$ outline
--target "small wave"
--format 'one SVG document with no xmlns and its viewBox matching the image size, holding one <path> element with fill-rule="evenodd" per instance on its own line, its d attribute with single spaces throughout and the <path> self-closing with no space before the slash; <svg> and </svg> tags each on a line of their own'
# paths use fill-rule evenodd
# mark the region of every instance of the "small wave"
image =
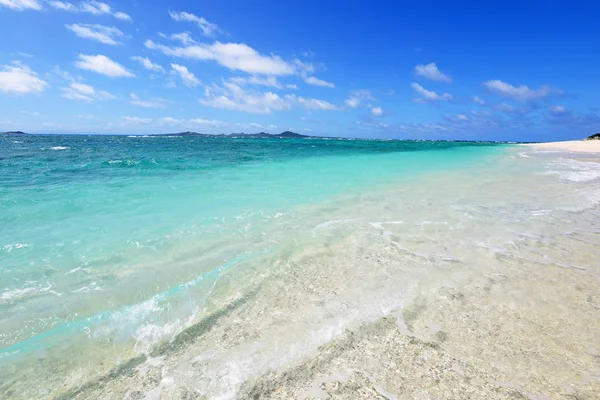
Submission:
<svg viewBox="0 0 600 400">
<path fill-rule="evenodd" d="M 61 297 L 61 294 L 51 290 L 52 286 L 49 282 L 46 287 L 36 286 L 28 286 L 20 288 L 14 289 L 6 289 L 0 296 L 0 301 L 9 302 L 13 302 L 17 300 L 37 294 L 42 294 L 47 293 L 54 294 Z M 35 282 L 27 281 L 26 284 L 28 285 L 35 284 Z"/>
<path fill-rule="evenodd" d="M 50 147 L 51 150 L 67 150 L 71 148 L 64 146 L 53 146 L 55 147 Z"/>
<path fill-rule="evenodd" d="M 8 244 L 3 246 L 2 249 L 6 251 L 6 252 L 10 252 L 13 250 L 29 247 L 32 245 L 30 244 L 16 243 L 14 244 Z"/>
<path fill-rule="evenodd" d="M 582 182 L 600 179 L 600 163 L 574 160 L 572 159 L 561 159 L 550 164 L 552 169 L 546 173 L 548 174 L 555 174 L 559 175 L 561 179 L 576 182 Z"/>
<path fill-rule="evenodd" d="M 13 301 L 23 297 L 27 294 L 36 290 L 35 288 L 31 287 L 27 288 L 17 289 L 10 290 L 7 290 L 0 295 L 0 300 L 7 301 Z"/>
<path fill-rule="evenodd" d="M 99 285 L 98 287 L 96 282 L 92 282 L 89 286 L 84 286 L 78 289 L 72 291 L 72 293 L 87 293 L 93 291 L 103 291 L 105 290 L 101 287 Z"/>
<path fill-rule="evenodd" d="M 343 219 L 337 220 L 327 221 L 316 226 L 315 226 L 314 230 L 317 230 L 330 227 L 330 226 L 342 223 L 354 222 L 362 220 L 364 218 L 352 218 L 348 219 Z"/>
</svg>

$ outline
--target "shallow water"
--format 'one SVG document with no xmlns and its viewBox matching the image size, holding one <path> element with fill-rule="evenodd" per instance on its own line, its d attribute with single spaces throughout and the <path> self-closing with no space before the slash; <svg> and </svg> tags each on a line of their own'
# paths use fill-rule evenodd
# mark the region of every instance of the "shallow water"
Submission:
<svg viewBox="0 0 600 400">
<path fill-rule="evenodd" d="M 0 346 L 1 390 L 10 398 L 91 396 L 85 390 L 106 384 L 106 376 L 156 365 L 169 372 L 143 393 L 175 384 L 211 398 L 234 398 L 245 381 L 313 357 L 320 347 L 352 328 L 395 312 L 438 287 L 457 287 L 476 276 L 501 269 L 504 263 L 518 259 L 525 269 L 556 265 L 598 277 L 596 253 L 599 232 L 600 168 L 595 162 L 558 153 L 526 152 L 515 146 L 471 143 L 326 140 L 263 140 L 142 137 L 30 136 L 17 138 L 3 136 L 1 145 L 0 240 Z M 565 255 L 575 242 L 579 256 L 570 261 Z"/>
</svg>

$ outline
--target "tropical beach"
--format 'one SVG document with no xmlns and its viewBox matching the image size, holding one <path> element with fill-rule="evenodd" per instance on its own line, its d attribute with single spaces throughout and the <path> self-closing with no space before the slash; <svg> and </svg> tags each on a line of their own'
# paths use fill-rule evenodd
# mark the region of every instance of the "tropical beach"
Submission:
<svg viewBox="0 0 600 400">
<path fill-rule="evenodd" d="M 315 0 L 247 1 L 0 0 L 0 97 L 0 400 L 464 400 L 600 400 L 600 82 L 597 71 L 599 2 L 534 1 L 498 2 L 429 0 L 417 2 Z"/>
<path fill-rule="evenodd" d="M 27 203 L 30 191 L 4 191 L 3 225 L 18 223 L 23 229 L 3 233 L 4 250 L 5 280 L 9 285 L 3 292 L 2 392 L 9 398 L 391 398 L 569 398 L 593 398 L 598 391 L 598 328 L 600 268 L 597 261 L 600 164 L 577 153 L 547 151 L 544 147 L 471 143 L 292 139 L 224 139 L 145 137 L 4 136 L 5 146 L 13 147 L 13 189 L 24 188 L 29 178 L 38 180 L 37 202 Z M 16 173 L 21 168 L 32 167 L 41 147 L 46 161 L 34 169 L 57 171 L 48 185 L 40 186 L 41 175 Z M 57 187 L 72 199 L 69 212 L 58 220 L 41 216 L 52 203 L 62 204 Z M 227 157 L 202 166 L 201 150 Z M 73 175 L 97 177 L 93 187 L 66 178 Z M 122 187 L 114 206 L 105 202 L 105 191 Z M 169 186 L 157 193 L 155 181 L 169 177 Z M 207 196 L 202 182 L 222 190 Z M 100 214 L 103 221 L 76 222 Z M 273 187 L 288 187 L 272 199 Z M 134 205 L 145 197 L 146 209 Z M 143 222 L 152 215 L 152 230 Z M 346 164 L 358 168 L 349 175 Z"/>
</svg>

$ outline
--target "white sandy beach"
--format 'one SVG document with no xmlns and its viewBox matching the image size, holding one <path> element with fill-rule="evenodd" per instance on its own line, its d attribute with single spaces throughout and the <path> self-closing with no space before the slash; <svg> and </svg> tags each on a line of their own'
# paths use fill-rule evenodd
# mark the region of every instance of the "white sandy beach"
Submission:
<svg viewBox="0 0 600 400">
<path fill-rule="evenodd" d="M 556 142 L 538 143 L 524 144 L 525 146 L 529 146 L 534 147 L 541 150 L 549 150 L 564 151 L 577 152 L 596 153 L 600 153 L 600 140 L 582 140 L 580 141 L 566 141 Z"/>
</svg>

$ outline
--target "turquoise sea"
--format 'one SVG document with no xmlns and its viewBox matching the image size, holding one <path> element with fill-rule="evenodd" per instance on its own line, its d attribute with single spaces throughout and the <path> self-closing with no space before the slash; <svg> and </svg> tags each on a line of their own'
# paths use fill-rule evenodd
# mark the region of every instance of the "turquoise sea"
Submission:
<svg viewBox="0 0 600 400">
<path fill-rule="evenodd" d="M 529 156 L 514 145 L 488 143 L 306 139 L 247 139 L 184 137 L 52 135 L 0 135 L 0 398 L 51 398 L 72 392 L 129 363 L 139 364 L 186 351 L 185 338 L 216 315 L 230 316 L 228 307 L 243 299 L 257 309 L 226 322 L 234 332 L 245 332 L 234 345 L 240 351 L 214 357 L 229 361 L 227 373 L 209 365 L 203 376 L 217 374 L 202 384 L 208 398 L 231 398 L 242 381 L 267 367 L 297 360 L 351 324 L 391 310 L 416 293 L 420 284 L 448 278 L 454 260 L 461 260 L 461 274 L 481 265 L 476 261 L 512 235 L 527 229 L 549 231 L 540 215 L 595 206 L 599 173 L 595 164 L 540 154 Z M 345 282 L 349 266 L 362 275 L 353 282 L 319 292 L 332 282 Z M 208 358 L 221 347 L 215 341 L 195 350 L 195 356 Z M 286 285 L 303 274 L 311 274 L 313 284 L 300 287 Z M 266 342 L 275 346 L 278 358 L 262 348 Z M 372 253 L 386 260 L 378 262 L 370 256 L 360 260 L 362 254 Z M 320 300 L 335 292 L 335 300 L 319 305 Z M 252 368 L 236 361 L 254 359 Z M 532 190 L 532 182 L 542 182 L 540 191 Z M 286 304 L 275 313 L 273 304 Z M 230 376 L 234 364 L 241 369 Z"/>
</svg>

